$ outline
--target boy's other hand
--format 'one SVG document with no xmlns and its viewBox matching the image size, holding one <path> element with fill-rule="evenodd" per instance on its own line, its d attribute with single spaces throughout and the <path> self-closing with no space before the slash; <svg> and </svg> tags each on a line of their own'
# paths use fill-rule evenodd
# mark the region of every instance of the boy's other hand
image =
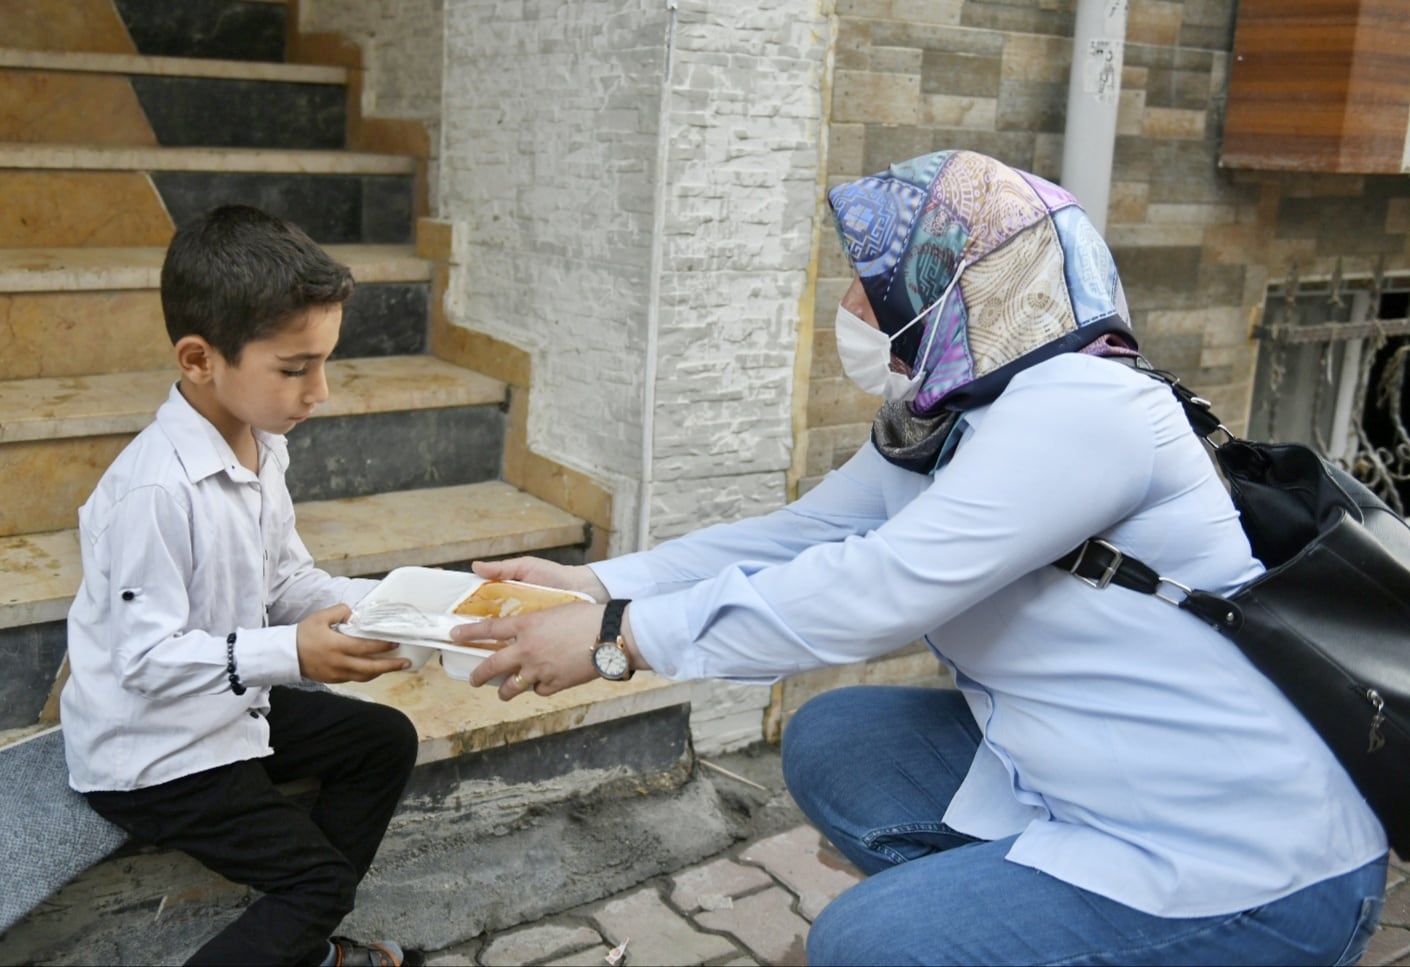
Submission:
<svg viewBox="0 0 1410 967">
<path fill-rule="evenodd" d="M 490 580 L 511 580 L 587 594 L 599 603 L 606 603 L 610 596 L 605 587 L 590 568 L 584 565 L 573 566 L 561 564 L 536 557 L 527 556 L 495 561 L 476 561 L 472 563 L 472 570 L 477 576 Z"/>
<path fill-rule="evenodd" d="M 340 604 L 311 614 L 298 624 L 296 641 L 301 673 L 307 678 L 324 683 L 367 682 L 387 672 L 404 671 L 412 663 L 407 659 L 387 655 L 398 647 L 396 643 L 349 636 L 334 630 L 333 626 L 347 620 L 351 613 L 350 606 Z"/>
</svg>

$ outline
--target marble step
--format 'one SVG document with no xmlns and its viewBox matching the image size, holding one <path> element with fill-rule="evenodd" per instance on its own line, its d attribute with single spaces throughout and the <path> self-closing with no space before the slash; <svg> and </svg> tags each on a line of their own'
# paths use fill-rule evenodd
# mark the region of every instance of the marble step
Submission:
<svg viewBox="0 0 1410 967">
<path fill-rule="evenodd" d="M 349 72 L 345 67 L 299 64 L 104 53 L 77 51 L 33 50 L 0 46 L 0 68 L 50 72 L 222 79 L 324 85 L 347 85 Z"/>
<path fill-rule="evenodd" d="M 54 379 L 46 378 L 0 382 L 0 444 L 110 434 L 134 434 L 147 425 L 158 406 L 165 400 L 175 376 L 172 369 Z M 314 420 L 359 413 L 502 403 L 505 399 L 505 384 L 487 376 L 428 356 L 397 356 L 329 361 L 328 368 L 330 399 L 315 413 Z"/>
<path fill-rule="evenodd" d="M 291 465 L 287 483 L 296 501 L 344 498 L 425 486 L 471 483 L 499 477 L 504 443 L 506 387 L 496 380 L 426 355 L 339 360 L 329 363 L 330 399 L 309 422 L 288 434 Z M 44 378 L 0 383 L 0 535 L 7 536 L 73 527 L 77 512 L 107 467 L 167 397 L 175 375 L 169 367 L 157 370 L 60 379 Z"/>
<path fill-rule="evenodd" d="M 155 290 L 115 291 L 0 293 L 0 314 L 6 339 L 0 357 L 0 380 L 74 376 L 161 368 L 171 364 L 171 345 L 164 326 L 159 292 Z M 360 283 L 344 308 L 342 332 L 335 358 L 422 354 L 427 351 L 430 287 L 423 281 Z"/>
<path fill-rule="evenodd" d="M 175 228 L 220 203 L 248 203 L 295 222 L 322 244 L 403 244 L 413 240 L 416 203 L 415 158 L 344 151 L 304 151 L 273 149 L 151 147 L 0 143 L 0 247 L 165 245 Z"/>
<path fill-rule="evenodd" d="M 0 67 L 0 142 L 101 144 L 138 146 L 209 146 L 300 149 L 341 149 L 347 146 L 349 97 L 346 83 L 314 83 L 304 80 L 276 80 L 174 75 L 169 73 L 120 74 Z M 133 68 L 160 63 L 160 59 L 133 58 Z M 70 55 L 76 58 L 88 56 L 123 61 L 121 55 Z M 280 69 L 283 65 L 249 65 Z M 183 59 L 179 64 L 201 63 Z M 37 58 L 9 58 L 25 61 Z"/>
<path fill-rule="evenodd" d="M 416 160 L 406 156 L 339 150 L 299 150 L 260 148 L 134 146 L 102 144 L 64 144 L 9 142 L 0 144 L 0 169 L 80 171 L 137 171 L 224 172 L 319 175 L 410 175 L 415 172 Z"/>
<path fill-rule="evenodd" d="M 0 249 L 0 293 L 108 291 L 158 289 L 165 250 L 162 246 L 119 247 L 50 247 Z M 432 264 L 414 255 L 414 246 L 409 245 L 325 245 L 331 256 L 349 266 L 360 283 L 430 281 Z"/>
<path fill-rule="evenodd" d="M 481 483 L 385 493 L 365 497 L 300 503 L 296 508 L 299 533 L 321 568 L 338 575 L 381 574 L 404 565 L 436 566 L 490 557 L 582 546 L 587 539 L 587 523 L 500 480 Z M 0 628 L 14 628 L 64 620 L 82 575 L 76 530 L 69 529 L 0 539 Z"/>
<path fill-rule="evenodd" d="M 257 61 L 284 61 L 288 22 L 287 10 L 282 3 L 254 2 L 247 0 L 183 0 L 178 4 L 166 0 L 114 0 L 114 6 L 137 52 L 144 55 L 189 57 Z"/>
</svg>

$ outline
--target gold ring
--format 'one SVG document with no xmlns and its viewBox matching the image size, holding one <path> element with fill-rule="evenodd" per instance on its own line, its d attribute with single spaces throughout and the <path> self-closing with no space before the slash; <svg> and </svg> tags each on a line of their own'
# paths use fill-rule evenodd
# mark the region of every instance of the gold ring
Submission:
<svg viewBox="0 0 1410 967">
<path fill-rule="evenodd" d="M 529 691 L 529 686 L 521 674 L 516 672 L 512 677 L 513 680 L 517 687 L 522 691 Z"/>
</svg>

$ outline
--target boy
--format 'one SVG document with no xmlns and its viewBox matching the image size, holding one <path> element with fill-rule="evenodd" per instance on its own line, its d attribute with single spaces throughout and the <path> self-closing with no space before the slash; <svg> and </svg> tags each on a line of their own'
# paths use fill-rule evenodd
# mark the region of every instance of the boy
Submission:
<svg viewBox="0 0 1410 967">
<path fill-rule="evenodd" d="M 71 785 L 103 816 L 142 841 L 181 850 L 231 880 L 264 894 L 191 957 L 190 964 L 418 964 L 423 958 L 392 943 L 367 946 L 328 935 L 352 908 L 357 885 L 370 866 L 414 764 L 418 736 L 408 719 L 395 709 L 318 690 L 285 687 L 306 678 L 324 682 L 365 681 L 410 664 L 385 654 L 394 645 L 344 636 L 333 629 L 376 581 L 332 577 L 316 567 L 295 530 L 293 505 L 283 478 L 288 459 L 284 435 L 329 396 L 324 366 L 339 336 L 343 304 L 354 289 L 351 275 L 298 228 L 250 207 L 226 205 L 176 232 L 160 273 L 163 312 L 181 376 L 154 420 L 114 461 L 79 514 L 84 579 L 67 618 L 71 675 L 62 692 L 61 711 Z M 286 798 L 275 785 L 309 775 L 321 781 L 311 812 Z"/>
</svg>

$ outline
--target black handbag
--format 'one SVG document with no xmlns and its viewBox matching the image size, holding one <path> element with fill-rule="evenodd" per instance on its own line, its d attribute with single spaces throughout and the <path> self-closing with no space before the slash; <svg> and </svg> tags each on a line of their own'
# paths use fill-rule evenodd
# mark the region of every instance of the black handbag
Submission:
<svg viewBox="0 0 1410 967">
<path fill-rule="evenodd" d="M 1233 437 L 1201 399 L 1169 373 L 1143 368 L 1172 387 L 1197 435 L 1208 445 L 1227 484 L 1253 551 L 1268 570 L 1227 596 L 1183 586 L 1095 537 L 1054 563 L 1098 588 L 1116 585 L 1159 596 L 1209 623 L 1232 641 L 1285 694 L 1331 749 L 1386 829 L 1392 847 L 1402 856 L 1410 856 L 1410 525 L 1356 479 L 1302 444 L 1254 442 Z"/>
</svg>

